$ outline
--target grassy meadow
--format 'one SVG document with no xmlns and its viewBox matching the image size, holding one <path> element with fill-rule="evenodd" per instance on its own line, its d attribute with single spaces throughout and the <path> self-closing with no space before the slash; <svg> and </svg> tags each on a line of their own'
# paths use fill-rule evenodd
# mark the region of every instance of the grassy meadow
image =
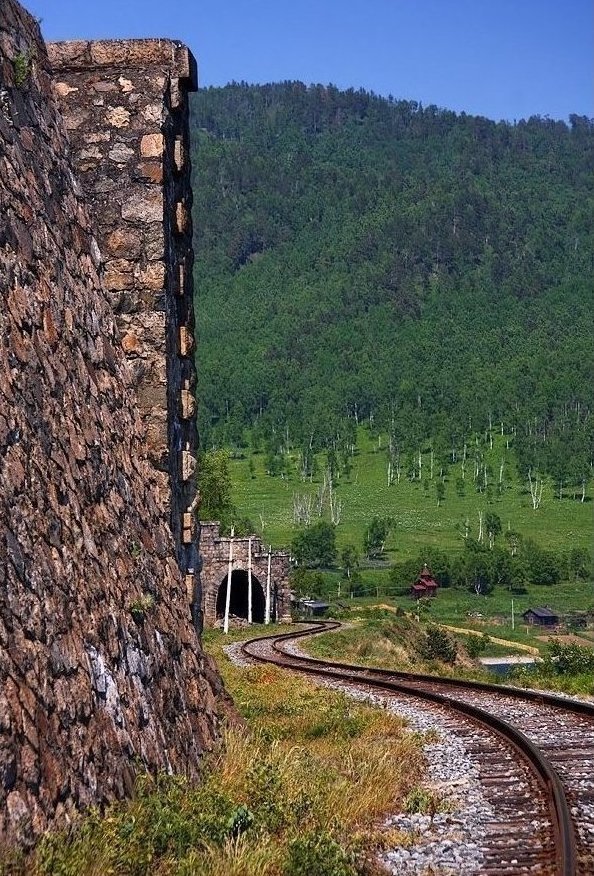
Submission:
<svg viewBox="0 0 594 876">
<path fill-rule="evenodd" d="M 424 454 L 421 481 L 410 481 L 403 472 L 400 482 L 387 486 L 386 436 L 371 437 L 367 428 L 358 428 L 358 448 L 352 460 L 352 471 L 338 479 L 335 493 L 342 503 L 342 516 L 336 530 L 338 553 L 345 544 L 355 544 L 361 556 L 360 573 L 365 596 L 357 598 L 350 605 L 386 603 L 409 611 L 413 606 L 409 594 L 385 596 L 390 565 L 418 557 L 424 548 L 435 547 L 451 555 L 462 552 L 464 530 L 468 524 L 470 537 L 478 537 L 479 513 L 496 513 L 501 520 L 500 544 L 508 528 L 550 550 L 565 554 L 573 548 L 593 549 L 593 521 L 592 483 L 588 484 L 584 503 L 567 490 L 560 500 L 551 482 L 545 482 L 540 508 L 533 510 L 528 485 L 518 481 L 515 458 L 503 435 L 494 436 L 492 450 L 486 444 L 480 448 L 492 473 L 489 493 L 476 491 L 471 461 L 467 461 L 464 491 L 460 490 L 461 462 L 448 467 L 445 477 L 445 497 L 438 507 L 436 485 L 440 473 L 436 462 L 431 481 L 429 453 Z M 425 620 L 463 628 L 477 629 L 489 635 L 543 649 L 545 631 L 522 624 L 522 613 L 531 607 L 546 605 L 560 612 L 594 609 L 594 581 L 566 580 L 555 585 L 527 584 L 516 592 L 497 586 L 487 596 L 458 588 L 440 588 L 438 597 L 427 605 Z M 289 546 L 299 527 L 293 521 L 293 495 L 318 494 L 326 463 L 325 453 L 317 457 L 317 475 L 310 481 L 300 479 L 297 456 L 292 456 L 285 477 L 267 475 L 264 454 L 247 452 L 230 460 L 234 502 L 241 514 L 248 517 L 274 547 Z M 367 562 L 363 556 L 363 533 L 374 515 L 394 518 L 382 562 Z M 326 598 L 345 600 L 344 571 L 338 568 L 323 571 L 327 587 Z M 502 490 L 496 488 L 503 459 Z M 515 623 L 512 630 L 512 597 Z"/>
<path fill-rule="evenodd" d="M 593 508 L 591 482 L 583 503 L 567 492 L 559 501 L 551 481 L 545 482 L 540 509 L 533 511 L 528 484 L 518 483 L 514 453 L 506 448 L 506 438 L 500 435 L 494 436 L 493 449 L 482 447 L 486 463 L 492 468 L 490 496 L 477 492 L 472 481 L 472 461 L 467 461 L 464 493 L 460 496 L 455 483 L 461 476 L 461 463 L 449 466 L 445 477 L 445 498 L 438 508 L 436 487 L 440 472 L 436 462 L 431 481 L 429 452 L 423 455 L 422 479 L 410 482 L 403 473 L 399 484 L 387 485 L 386 436 L 371 437 L 366 428 L 359 428 L 356 451 L 349 476 L 342 475 L 336 483 L 336 495 L 342 503 L 342 516 L 336 532 L 338 548 L 350 542 L 361 550 L 364 531 L 374 515 L 394 518 L 395 524 L 386 543 L 386 556 L 391 563 L 416 556 L 422 547 L 432 545 L 448 552 L 461 550 L 463 533 L 468 520 L 471 535 L 477 537 L 480 511 L 496 513 L 501 519 L 503 530 L 512 529 L 550 549 L 565 550 L 574 547 L 592 548 L 593 524 Z M 290 455 L 289 473 L 284 477 L 266 475 L 264 454 L 247 451 L 245 456 L 231 459 L 230 468 L 233 487 L 233 500 L 239 511 L 251 519 L 267 541 L 275 547 L 289 546 L 296 530 L 293 520 L 293 498 L 295 494 L 311 493 L 315 496 L 323 479 L 326 455 L 318 455 L 318 474 L 312 481 L 300 479 L 296 455 Z M 504 463 L 502 495 L 497 495 L 497 483 L 502 459 Z"/>
</svg>

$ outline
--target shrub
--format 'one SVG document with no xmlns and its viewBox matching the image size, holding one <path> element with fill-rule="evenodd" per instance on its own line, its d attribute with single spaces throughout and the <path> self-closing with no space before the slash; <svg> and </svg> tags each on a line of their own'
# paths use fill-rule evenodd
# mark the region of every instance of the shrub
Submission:
<svg viewBox="0 0 594 876">
<path fill-rule="evenodd" d="M 426 814 L 432 817 L 442 808 L 443 804 L 441 798 L 433 791 L 416 786 L 407 795 L 404 802 L 404 811 L 408 814 Z"/>
<path fill-rule="evenodd" d="M 456 643 L 445 632 L 435 625 L 429 625 L 425 635 L 425 640 L 421 646 L 421 653 L 424 658 L 430 660 L 437 659 L 450 664 L 454 663 L 457 649 Z"/>
<path fill-rule="evenodd" d="M 303 597 L 307 597 L 322 596 L 328 590 L 323 573 L 310 570 L 303 567 L 297 567 L 290 572 L 290 584 L 296 599 Z"/>
<path fill-rule="evenodd" d="M 129 608 L 134 619 L 138 622 L 142 622 L 147 614 L 155 607 L 155 599 L 153 595 L 149 593 L 145 593 L 140 597 L 131 603 Z"/>
<path fill-rule="evenodd" d="M 584 673 L 594 673 L 594 650 L 574 644 L 564 644 L 555 641 L 550 644 L 548 654 L 543 668 L 555 674 L 566 675 L 576 675 Z"/>
<path fill-rule="evenodd" d="M 283 876 L 328 876 L 356 876 L 356 870 L 352 859 L 332 837 L 328 832 L 314 833 L 312 832 L 296 838 L 289 845 L 287 861 L 283 871 Z"/>
<path fill-rule="evenodd" d="M 382 518 L 375 515 L 367 528 L 364 535 L 364 549 L 368 558 L 372 559 L 381 557 L 384 553 L 385 543 L 393 524 L 392 518 Z"/>
<path fill-rule="evenodd" d="M 204 849 L 211 845 L 221 846 L 226 840 L 236 837 L 251 825 L 250 812 L 244 807 L 235 805 L 229 797 L 206 784 L 196 789 L 182 777 L 161 775 L 154 779 L 146 775 L 138 777 L 135 801 L 112 805 L 105 819 L 95 812 L 67 834 L 48 834 L 42 840 L 37 850 L 36 861 L 38 874 L 60 874 L 64 876 L 79 876 L 83 873 L 105 872 L 124 873 L 130 876 L 147 876 L 156 861 L 170 855 L 179 860 L 192 849 Z"/>
<path fill-rule="evenodd" d="M 472 659 L 476 658 L 485 651 L 486 647 L 489 643 L 491 639 L 486 635 L 481 636 L 469 636 L 465 644 L 465 648 L 468 654 Z"/>
<path fill-rule="evenodd" d="M 311 567 L 328 567 L 333 565 L 337 557 L 335 526 L 324 520 L 320 520 L 297 534 L 292 543 L 292 552 L 299 564 Z"/>
</svg>

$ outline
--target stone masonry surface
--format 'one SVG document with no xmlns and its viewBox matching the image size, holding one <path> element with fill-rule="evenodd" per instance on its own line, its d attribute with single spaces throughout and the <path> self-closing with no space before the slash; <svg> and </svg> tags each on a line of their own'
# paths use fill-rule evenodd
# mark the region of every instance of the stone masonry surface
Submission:
<svg viewBox="0 0 594 876">
<path fill-rule="evenodd" d="M 125 359 L 98 271 L 100 256 L 83 193 L 72 171 L 66 132 L 53 97 L 50 69 L 37 24 L 14 0 L 1 0 L 0 15 L 0 842 L 27 844 L 49 826 L 62 826 L 88 805 L 100 804 L 129 793 L 136 763 L 151 770 L 173 770 L 197 777 L 203 752 L 213 745 L 227 701 L 219 677 L 200 647 L 187 608 L 187 600 L 163 506 L 163 491 L 146 459 L 144 427 L 136 413 L 133 373 Z M 118 226 L 121 244 L 113 243 L 111 273 L 143 273 L 143 288 L 158 295 L 159 274 L 172 266 L 155 234 L 156 258 L 128 265 L 138 230 L 134 224 Z M 148 163 L 159 146 L 156 138 L 143 141 Z M 123 119 L 127 110 L 118 100 L 111 117 Z M 133 344 L 145 342 L 135 329 Z M 142 296 L 135 286 L 122 292 Z M 123 157 L 125 143 L 113 144 Z"/>
<path fill-rule="evenodd" d="M 148 455 L 154 466 L 175 542 L 178 562 L 188 582 L 195 618 L 199 626 L 200 593 L 198 586 L 198 528 L 196 522 L 196 428 L 191 203 L 188 92 L 197 89 L 196 61 L 185 46 L 169 39 L 72 41 L 47 45 L 54 76 L 54 87 L 72 146 L 71 161 L 87 199 L 104 269 L 104 280 L 120 334 L 120 343 L 131 369 L 145 431 Z"/>
</svg>

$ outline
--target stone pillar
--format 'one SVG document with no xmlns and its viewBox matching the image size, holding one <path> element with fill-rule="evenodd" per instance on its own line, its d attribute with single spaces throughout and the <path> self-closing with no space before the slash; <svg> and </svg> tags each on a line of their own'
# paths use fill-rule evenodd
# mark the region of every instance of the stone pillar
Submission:
<svg viewBox="0 0 594 876">
<path fill-rule="evenodd" d="M 188 92 L 197 88 L 196 62 L 188 48 L 173 40 L 143 39 L 126 41 L 73 41 L 49 44 L 48 52 L 54 75 L 54 87 L 71 141 L 73 164 L 91 210 L 103 267 L 103 275 L 120 332 L 121 344 L 129 364 L 145 428 L 148 455 L 159 475 L 161 504 L 170 521 L 178 558 L 199 623 L 200 595 L 193 579 L 198 570 L 195 475 L 197 444 L 194 391 L 195 385 L 190 162 L 189 157 Z"/>
</svg>

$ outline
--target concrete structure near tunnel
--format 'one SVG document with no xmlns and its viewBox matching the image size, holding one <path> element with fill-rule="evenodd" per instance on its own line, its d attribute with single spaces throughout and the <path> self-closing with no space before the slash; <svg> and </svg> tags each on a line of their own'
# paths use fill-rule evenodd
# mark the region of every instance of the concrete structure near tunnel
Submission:
<svg viewBox="0 0 594 876">
<path fill-rule="evenodd" d="M 289 584 L 290 556 L 287 552 L 271 551 L 263 546 L 261 539 L 256 536 L 233 537 L 233 554 L 230 602 L 230 615 L 248 619 L 248 579 L 250 546 L 251 542 L 252 596 L 252 617 L 254 623 L 263 623 L 265 619 L 265 604 L 269 559 L 270 555 L 270 587 L 271 601 L 270 620 L 279 623 L 291 623 L 291 594 Z M 224 615 L 231 537 L 220 536 L 220 524 L 216 522 L 201 522 L 201 554 L 204 562 L 201 575 L 203 619 L 205 626 L 212 626 Z"/>
</svg>

